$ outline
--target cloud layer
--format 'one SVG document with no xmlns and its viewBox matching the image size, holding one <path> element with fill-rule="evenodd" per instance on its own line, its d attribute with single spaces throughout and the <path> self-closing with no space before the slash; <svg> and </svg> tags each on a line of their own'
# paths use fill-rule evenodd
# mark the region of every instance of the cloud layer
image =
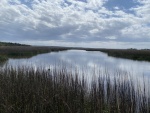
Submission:
<svg viewBox="0 0 150 113">
<path fill-rule="evenodd" d="M 131 5 L 122 5 L 128 3 L 112 4 L 110 2 L 111 0 L 1 0 L 0 7 L 0 35 L 1 33 L 0 39 L 8 41 L 12 40 L 21 41 L 53 41 L 57 42 L 57 41 L 61 42 L 62 41 L 68 43 L 84 42 L 88 42 L 92 43 L 96 41 L 99 42 L 119 42 L 123 43 L 128 42 L 150 42 L 150 13 L 149 15 L 150 9 L 150 0 L 128 0 L 123 2 L 130 2 Z"/>
</svg>

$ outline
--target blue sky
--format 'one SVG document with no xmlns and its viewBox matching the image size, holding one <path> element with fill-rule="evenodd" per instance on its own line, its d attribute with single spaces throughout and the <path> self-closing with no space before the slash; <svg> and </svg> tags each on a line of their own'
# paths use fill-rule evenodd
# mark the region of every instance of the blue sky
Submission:
<svg viewBox="0 0 150 113">
<path fill-rule="evenodd" d="M 70 46 L 95 47 L 116 48 L 150 48 L 150 13 L 150 0 L 1 0 L 0 7 L 0 41 L 15 42 L 30 44 L 35 45 Z"/>
</svg>

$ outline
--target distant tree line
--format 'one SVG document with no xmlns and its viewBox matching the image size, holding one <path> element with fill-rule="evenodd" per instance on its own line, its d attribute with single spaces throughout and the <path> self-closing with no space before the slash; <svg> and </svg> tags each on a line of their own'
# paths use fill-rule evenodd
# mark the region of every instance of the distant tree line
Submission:
<svg viewBox="0 0 150 113">
<path fill-rule="evenodd" d="M 28 46 L 30 45 L 16 43 L 6 42 L 0 42 L 0 46 Z"/>
</svg>

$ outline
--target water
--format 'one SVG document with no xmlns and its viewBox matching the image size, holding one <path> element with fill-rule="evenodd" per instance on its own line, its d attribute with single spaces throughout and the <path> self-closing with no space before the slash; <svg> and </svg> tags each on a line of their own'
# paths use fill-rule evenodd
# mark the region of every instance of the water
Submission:
<svg viewBox="0 0 150 113">
<path fill-rule="evenodd" d="M 144 78 L 144 80 L 149 80 L 150 76 L 150 62 L 140 61 L 135 61 L 126 59 L 118 58 L 111 57 L 104 53 L 100 52 L 95 52 L 97 51 L 91 52 L 93 51 L 90 52 L 82 50 L 69 50 L 67 51 L 57 52 L 53 52 L 44 54 L 40 54 L 31 58 L 27 59 L 10 59 L 2 66 L 8 65 L 12 65 L 13 67 L 20 66 L 31 66 L 36 68 L 38 67 L 42 67 L 46 69 L 53 68 L 57 67 L 55 66 L 61 67 L 62 65 L 67 67 L 67 70 L 70 71 L 75 70 L 82 74 L 84 73 L 84 74 L 90 81 L 93 77 L 93 72 L 94 74 L 94 76 L 98 76 L 100 71 L 102 73 L 107 71 L 109 74 L 109 76 L 111 76 L 115 75 L 116 72 L 121 72 L 125 74 L 120 74 L 126 76 L 126 72 L 127 73 L 131 75 L 133 80 L 143 81 L 143 76 Z"/>
</svg>

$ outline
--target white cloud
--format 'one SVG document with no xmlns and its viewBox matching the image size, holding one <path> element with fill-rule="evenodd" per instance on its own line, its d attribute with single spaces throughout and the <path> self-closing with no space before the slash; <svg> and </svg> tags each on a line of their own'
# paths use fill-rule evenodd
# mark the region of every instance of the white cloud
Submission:
<svg viewBox="0 0 150 113">
<path fill-rule="evenodd" d="M 149 0 L 137 1 L 142 5 L 129 9 L 135 13 L 129 13 L 125 12 L 117 7 L 114 7 L 114 10 L 112 11 L 104 7 L 104 5 L 108 0 L 84 0 L 86 1 L 80 0 L 43 0 L 23 1 L 27 4 L 22 4 L 21 0 L 1 0 L 0 7 L 0 35 L 1 33 L 0 39 L 11 40 L 40 40 L 47 41 L 54 40 L 56 41 L 61 40 L 65 42 L 84 42 L 91 41 L 95 42 L 96 41 L 110 41 L 112 40 L 120 42 L 143 41 L 149 41 L 150 35 L 150 22 L 149 24 L 150 16 L 149 14 L 150 10 L 150 4 Z"/>
</svg>

